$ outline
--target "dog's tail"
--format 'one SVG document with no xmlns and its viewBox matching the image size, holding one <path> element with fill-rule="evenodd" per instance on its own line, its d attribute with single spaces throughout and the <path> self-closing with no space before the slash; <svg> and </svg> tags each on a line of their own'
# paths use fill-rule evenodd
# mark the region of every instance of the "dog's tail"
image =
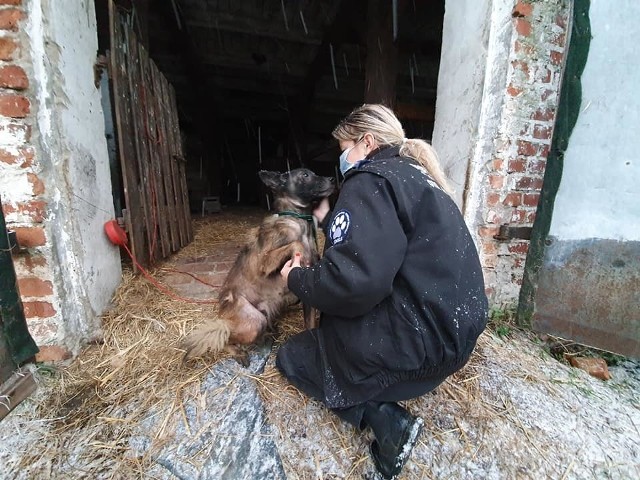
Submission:
<svg viewBox="0 0 640 480">
<path fill-rule="evenodd" d="M 216 353 L 224 349 L 229 340 L 231 332 L 228 322 L 223 319 L 212 319 L 192 332 L 183 340 L 182 347 L 185 351 L 184 359 L 194 358 L 206 354 L 207 352 Z"/>
</svg>

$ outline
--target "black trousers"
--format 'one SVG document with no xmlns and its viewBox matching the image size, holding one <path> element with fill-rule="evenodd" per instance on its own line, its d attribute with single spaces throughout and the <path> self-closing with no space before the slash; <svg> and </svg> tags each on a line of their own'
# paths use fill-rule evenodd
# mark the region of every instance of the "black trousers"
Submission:
<svg viewBox="0 0 640 480">
<path fill-rule="evenodd" d="M 291 338 L 279 348 L 276 360 L 276 366 L 291 383 L 307 395 L 323 403 L 325 396 L 322 366 L 317 339 L 317 330 L 307 330 Z M 416 398 L 433 390 L 448 377 L 423 379 L 396 383 L 387 388 L 370 400 L 372 402 L 396 402 Z M 367 402 L 346 408 L 331 410 L 342 419 L 361 429 L 365 426 L 362 421 Z"/>
</svg>

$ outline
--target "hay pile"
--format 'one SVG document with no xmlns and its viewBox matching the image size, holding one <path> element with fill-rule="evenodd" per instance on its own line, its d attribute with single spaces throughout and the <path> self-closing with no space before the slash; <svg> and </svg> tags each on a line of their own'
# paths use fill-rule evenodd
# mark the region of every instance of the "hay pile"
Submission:
<svg viewBox="0 0 640 480">
<path fill-rule="evenodd" d="M 123 281 L 114 298 L 114 306 L 104 317 L 104 342 L 88 346 L 72 364 L 53 372 L 42 367 L 37 370 L 43 384 L 36 395 L 21 404 L 0 426 L 0 478 L 177 478 L 154 464 L 154 454 L 176 441 L 176 432 L 190 431 L 184 406 L 201 403 L 203 395 L 218 398 L 219 391 L 206 391 L 204 379 L 215 373 L 224 357 L 200 359 L 183 365 L 179 340 L 202 320 L 216 315 L 216 305 L 183 303 L 170 299 L 125 267 Z M 514 330 L 506 341 L 488 330 L 480 339 L 477 350 L 467 366 L 430 394 L 406 403 L 407 407 L 425 420 L 425 428 L 400 479 L 457 478 L 564 478 L 640 478 L 640 461 L 637 440 L 640 430 L 640 367 L 636 361 L 612 368 L 613 380 L 603 383 L 554 360 L 532 334 Z M 359 433 L 289 384 L 274 367 L 274 347 L 262 372 L 237 370 L 238 375 L 253 382 L 258 389 L 287 479 L 371 479 L 374 468 L 368 453 L 370 433 Z M 151 273 L 162 281 L 164 271 L 187 259 L 206 257 L 219 246 L 242 241 L 247 231 L 262 219 L 261 212 L 235 211 L 195 221 L 196 240 Z M 300 306 L 291 308 L 281 322 L 275 340 L 276 345 L 303 328 Z M 156 418 L 148 450 L 132 449 L 132 440 L 144 427 L 150 411 Z M 231 380 L 218 388 L 238 389 L 242 384 Z M 236 407 L 230 400 L 222 405 L 224 413 Z"/>
<path fill-rule="evenodd" d="M 113 308 L 103 316 L 103 341 L 86 347 L 73 363 L 54 372 L 50 378 L 43 377 L 42 372 L 51 372 L 47 367 L 41 370 L 39 376 L 48 395 L 37 407 L 34 415 L 47 429 L 40 432 L 44 437 L 39 439 L 37 448 L 30 449 L 11 466 L 27 478 L 37 478 L 63 472 L 111 478 L 143 478 L 151 460 L 130 456 L 129 440 L 146 413 L 163 405 L 167 413 L 163 428 L 156 436 L 158 446 L 171 438 L 169 419 L 182 409 L 182 401 L 217 361 L 226 358 L 224 354 L 183 364 L 179 341 L 195 326 L 216 314 L 216 305 L 179 302 L 162 293 L 141 276 L 133 274 L 130 266 L 124 264 L 122 281 L 113 298 Z M 247 231 L 263 217 L 255 212 L 234 213 L 196 222 L 194 242 L 149 273 L 162 282 L 164 269 L 173 266 L 183 258 L 196 258 L 210 254 L 220 245 L 244 240 Z"/>
</svg>

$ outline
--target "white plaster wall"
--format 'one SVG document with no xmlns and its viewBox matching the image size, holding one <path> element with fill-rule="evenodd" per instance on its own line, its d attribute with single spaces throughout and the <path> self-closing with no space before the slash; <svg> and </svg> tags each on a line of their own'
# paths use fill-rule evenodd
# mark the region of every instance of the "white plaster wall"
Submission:
<svg viewBox="0 0 640 480">
<path fill-rule="evenodd" d="M 636 0 L 591 0 L 590 15 L 592 38 L 586 66 L 582 76 L 582 104 L 577 123 L 572 133 L 565 156 L 561 183 L 555 201 L 550 234 L 562 240 L 572 240 L 593 238 L 635 241 L 640 240 L 640 98 L 637 93 L 640 82 L 640 50 L 637 43 L 640 33 L 640 24 L 636 21 L 640 14 L 640 3 Z"/>
<path fill-rule="evenodd" d="M 76 350 L 81 342 L 99 334 L 100 326 L 97 316 L 104 310 L 121 278 L 119 251 L 107 241 L 103 228 L 104 223 L 114 217 L 108 156 L 100 90 L 95 87 L 93 70 L 98 44 L 93 0 L 34 0 L 28 3 L 29 33 L 32 48 L 34 85 L 38 102 L 38 137 L 42 161 L 46 164 L 46 177 L 50 208 L 48 223 L 51 233 L 57 270 L 55 281 L 61 306 L 65 340 L 68 347 Z"/>
<path fill-rule="evenodd" d="M 433 145 L 439 155 L 452 187 L 455 191 L 455 200 L 461 207 L 468 164 L 473 155 L 473 151 L 478 134 L 478 126 L 482 103 L 484 80 L 487 61 L 487 45 L 489 34 L 491 0 L 446 0 L 443 30 L 443 43 L 439 71 L 434 130 L 432 138 Z"/>
</svg>

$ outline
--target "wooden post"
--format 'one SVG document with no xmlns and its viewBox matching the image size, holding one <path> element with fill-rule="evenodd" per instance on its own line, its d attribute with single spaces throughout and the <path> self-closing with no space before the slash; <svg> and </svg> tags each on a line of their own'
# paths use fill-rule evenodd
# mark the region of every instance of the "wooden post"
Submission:
<svg viewBox="0 0 640 480">
<path fill-rule="evenodd" d="M 396 101 L 396 86 L 398 50 L 393 38 L 393 21 L 392 2 L 388 0 L 368 0 L 367 18 L 367 55 L 365 67 L 365 89 L 364 98 L 366 103 L 381 103 L 393 109 Z"/>
</svg>

